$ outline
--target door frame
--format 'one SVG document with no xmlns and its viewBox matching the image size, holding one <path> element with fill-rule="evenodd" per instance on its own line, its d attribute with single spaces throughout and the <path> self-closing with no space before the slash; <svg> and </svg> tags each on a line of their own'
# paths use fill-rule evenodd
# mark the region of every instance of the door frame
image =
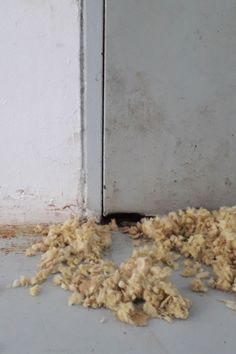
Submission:
<svg viewBox="0 0 236 354">
<path fill-rule="evenodd" d="M 81 168 L 81 180 L 83 187 L 83 202 L 85 215 L 89 217 L 93 216 L 100 218 L 103 214 L 103 168 L 104 110 L 104 42 L 105 20 L 105 0 L 80 0 L 80 58 L 81 90 L 80 94 L 81 98 L 81 126 L 83 138 L 81 144 L 82 165 Z"/>
</svg>

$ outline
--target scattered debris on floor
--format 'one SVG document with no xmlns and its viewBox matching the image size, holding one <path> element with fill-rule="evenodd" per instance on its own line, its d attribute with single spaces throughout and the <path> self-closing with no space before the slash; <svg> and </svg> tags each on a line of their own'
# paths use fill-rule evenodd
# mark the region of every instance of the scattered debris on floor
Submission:
<svg viewBox="0 0 236 354">
<path fill-rule="evenodd" d="M 31 296 L 35 296 L 39 294 L 40 292 L 40 286 L 37 284 L 33 286 L 29 289 L 29 292 Z"/>
<path fill-rule="evenodd" d="M 194 279 L 193 279 L 190 285 L 191 290 L 195 292 L 203 293 L 207 292 L 208 289 L 207 288 L 204 284 L 201 279 L 196 278 Z"/>
<path fill-rule="evenodd" d="M 202 280 L 211 277 L 208 282 L 210 287 L 226 291 L 236 291 L 236 207 L 231 208 L 222 208 L 217 211 L 209 211 L 203 208 L 197 209 L 190 208 L 184 211 L 173 212 L 164 217 L 146 218 L 129 228 L 123 229 L 137 243 L 132 256 L 120 265 L 103 258 L 103 251 L 111 245 L 111 232 L 119 230 L 114 220 L 108 225 L 99 225 L 95 221 L 81 222 L 76 219 L 72 219 L 61 225 L 46 227 L 36 230 L 42 234 L 42 240 L 34 244 L 26 250 L 26 256 L 32 256 L 40 252 L 42 253 L 37 273 L 31 278 L 22 277 L 13 282 L 13 286 L 31 286 L 30 294 L 34 296 L 39 293 L 39 285 L 45 281 L 51 274 L 55 274 L 53 283 L 72 293 L 68 300 L 69 305 L 81 304 L 85 307 L 97 308 L 104 307 L 112 310 L 118 319 L 129 324 L 144 326 L 150 318 L 161 318 L 169 321 L 176 318 L 187 319 L 191 302 L 184 297 L 170 280 L 171 271 L 179 268 L 178 259 L 180 255 L 185 256 L 184 269 L 181 275 L 185 277 L 195 277 L 190 285 L 193 291 L 203 293 L 208 290 Z M 211 274 L 203 269 L 203 264 L 211 267 Z M 225 302 L 226 306 L 230 307 L 229 302 Z M 140 239 L 142 246 L 137 245 Z M 232 301 L 231 308 L 235 306 Z M 143 246 L 144 241 L 149 241 Z"/>
<path fill-rule="evenodd" d="M 230 308 L 232 310 L 236 311 L 236 303 L 235 301 L 225 300 L 219 300 L 224 303 L 226 307 Z"/>
</svg>

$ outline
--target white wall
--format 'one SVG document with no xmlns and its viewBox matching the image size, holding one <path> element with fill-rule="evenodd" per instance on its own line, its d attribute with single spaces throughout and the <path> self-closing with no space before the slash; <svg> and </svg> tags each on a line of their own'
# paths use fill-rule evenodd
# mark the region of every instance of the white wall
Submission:
<svg viewBox="0 0 236 354">
<path fill-rule="evenodd" d="M 12 223 L 54 222 L 64 219 L 72 211 L 66 206 L 70 206 L 76 213 L 82 206 L 80 180 L 81 176 L 80 101 L 80 80 L 79 49 L 80 45 L 79 2 L 75 0 L 9 0 L 0 2 L 0 224 Z"/>
</svg>

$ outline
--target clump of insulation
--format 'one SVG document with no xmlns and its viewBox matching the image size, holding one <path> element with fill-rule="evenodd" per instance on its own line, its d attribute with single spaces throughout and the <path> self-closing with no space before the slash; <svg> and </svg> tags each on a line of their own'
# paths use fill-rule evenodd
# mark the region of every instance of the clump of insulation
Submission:
<svg viewBox="0 0 236 354">
<path fill-rule="evenodd" d="M 208 278 L 210 274 L 201 268 L 201 263 L 211 267 L 213 273 L 213 277 L 210 282 L 210 285 L 215 288 L 226 291 L 234 291 L 236 282 L 236 207 L 228 208 L 224 207 L 216 211 L 209 211 L 203 208 L 197 209 L 190 208 L 185 211 L 173 212 L 161 218 L 157 217 L 149 219 L 144 219 L 136 228 L 136 232 L 145 238 L 152 239 L 155 243 L 164 245 L 170 252 L 175 251 L 187 258 L 184 269 L 182 273 L 183 276 L 196 276 L 200 278 Z"/>
<path fill-rule="evenodd" d="M 170 280 L 171 269 L 177 269 L 179 254 L 186 258 L 181 276 L 194 278 L 191 284 L 192 291 L 206 292 L 207 288 L 201 280 L 210 278 L 210 272 L 204 270 L 203 265 L 211 267 L 212 275 L 208 283 L 211 287 L 226 291 L 236 292 L 236 207 L 220 209 L 212 212 L 202 208 L 198 209 L 190 208 L 184 211 L 173 212 L 163 217 L 147 218 L 125 230 L 136 243 L 139 239 L 148 241 L 146 246 L 136 248 L 130 258 L 119 266 L 113 262 L 103 258 L 103 251 L 111 245 L 111 232 L 118 229 L 114 221 L 108 225 L 99 225 L 95 221 L 81 222 L 75 218 L 61 225 L 52 226 L 48 230 L 42 229 L 42 240 L 27 249 L 26 255 L 32 256 L 41 251 L 42 255 L 37 273 L 30 279 L 23 277 L 13 282 L 13 286 L 31 286 L 30 292 L 33 296 L 38 294 L 40 284 L 46 280 L 50 274 L 54 274 L 53 284 L 71 292 L 68 302 L 69 305 L 79 304 L 85 307 L 97 308 L 104 307 L 113 311 L 119 320 L 134 325 L 146 325 L 148 318 L 162 318 L 166 320 L 171 320 L 177 318 L 184 319 L 188 318 L 190 303 L 175 287 Z"/>
<path fill-rule="evenodd" d="M 44 233 L 40 242 L 34 244 L 26 250 L 26 255 L 33 256 L 40 251 L 42 254 L 37 273 L 29 279 L 24 276 L 13 282 L 13 286 L 31 286 L 30 293 L 33 297 L 39 293 L 39 285 L 47 279 L 50 274 L 54 274 L 53 283 L 72 293 L 68 301 L 69 305 L 81 304 L 85 307 L 96 308 L 104 307 L 113 311 L 118 319 L 127 323 L 135 325 L 145 325 L 150 317 L 156 317 L 168 320 L 176 318 L 187 319 L 190 302 L 184 298 L 169 280 L 171 269 L 162 263 L 174 265 L 176 257 L 164 247 L 145 247 L 134 250 L 132 256 L 124 263 L 119 266 L 111 261 L 103 259 L 103 252 L 111 243 L 111 232 L 117 228 L 114 222 L 109 225 L 100 225 L 93 221 L 83 223 L 74 219 L 68 221 L 63 225 L 58 225 L 50 227 L 47 233 Z"/>
</svg>

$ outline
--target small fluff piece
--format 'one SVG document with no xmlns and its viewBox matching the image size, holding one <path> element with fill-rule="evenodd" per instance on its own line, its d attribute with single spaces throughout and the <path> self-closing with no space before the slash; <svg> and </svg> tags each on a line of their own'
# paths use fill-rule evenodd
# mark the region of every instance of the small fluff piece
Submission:
<svg viewBox="0 0 236 354">
<path fill-rule="evenodd" d="M 40 290 L 40 286 L 39 285 L 36 285 L 32 286 L 29 290 L 30 295 L 33 296 L 37 296 L 39 294 Z"/>
<path fill-rule="evenodd" d="M 200 271 L 200 272 L 196 274 L 196 278 L 201 279 L 208 279 L 210 275 L 210 272 L 206 271 Z"/>
<path fill-rule="evenodd" d="M 20 278 L 13 281 L 12 286 L 13 288 L 18 287 L 28 287 L 30 284 L 30 279 L 24 276 L 20 276 Z"/>
<path fill-rule="evenodd" d="M 79 293 L 79 292 L 75 292 L 69 297 L 68 304 L 70 306 L 80 304 L 82 304 L 84 299 L 83 297 L 84 296 Z"/>
<path fill-rule="evenodd" d="M 193 262 L 192 260 L 188 259 L 184 261 L 184 270 L 179 274 L 184 277 L 193 277 L 203 272 L 203 270 L 200 263 L 198 262 Z"/>
<path fill-rule="evenodd" d="M 235 301 L 227 300 L 219 300 L 225 304 L 225 306 L 232 310 L 236 311 L 236 303 Z"/>
<path fill-rule="evenodd" d="M 193 279 L 190 285 L 191 290 L 195 292 L 203 293 L 207 292 L 207 287 L 205 287 L 205 286 L 201 279 L 196 278 L 194 279 Z"/>
</svg>

